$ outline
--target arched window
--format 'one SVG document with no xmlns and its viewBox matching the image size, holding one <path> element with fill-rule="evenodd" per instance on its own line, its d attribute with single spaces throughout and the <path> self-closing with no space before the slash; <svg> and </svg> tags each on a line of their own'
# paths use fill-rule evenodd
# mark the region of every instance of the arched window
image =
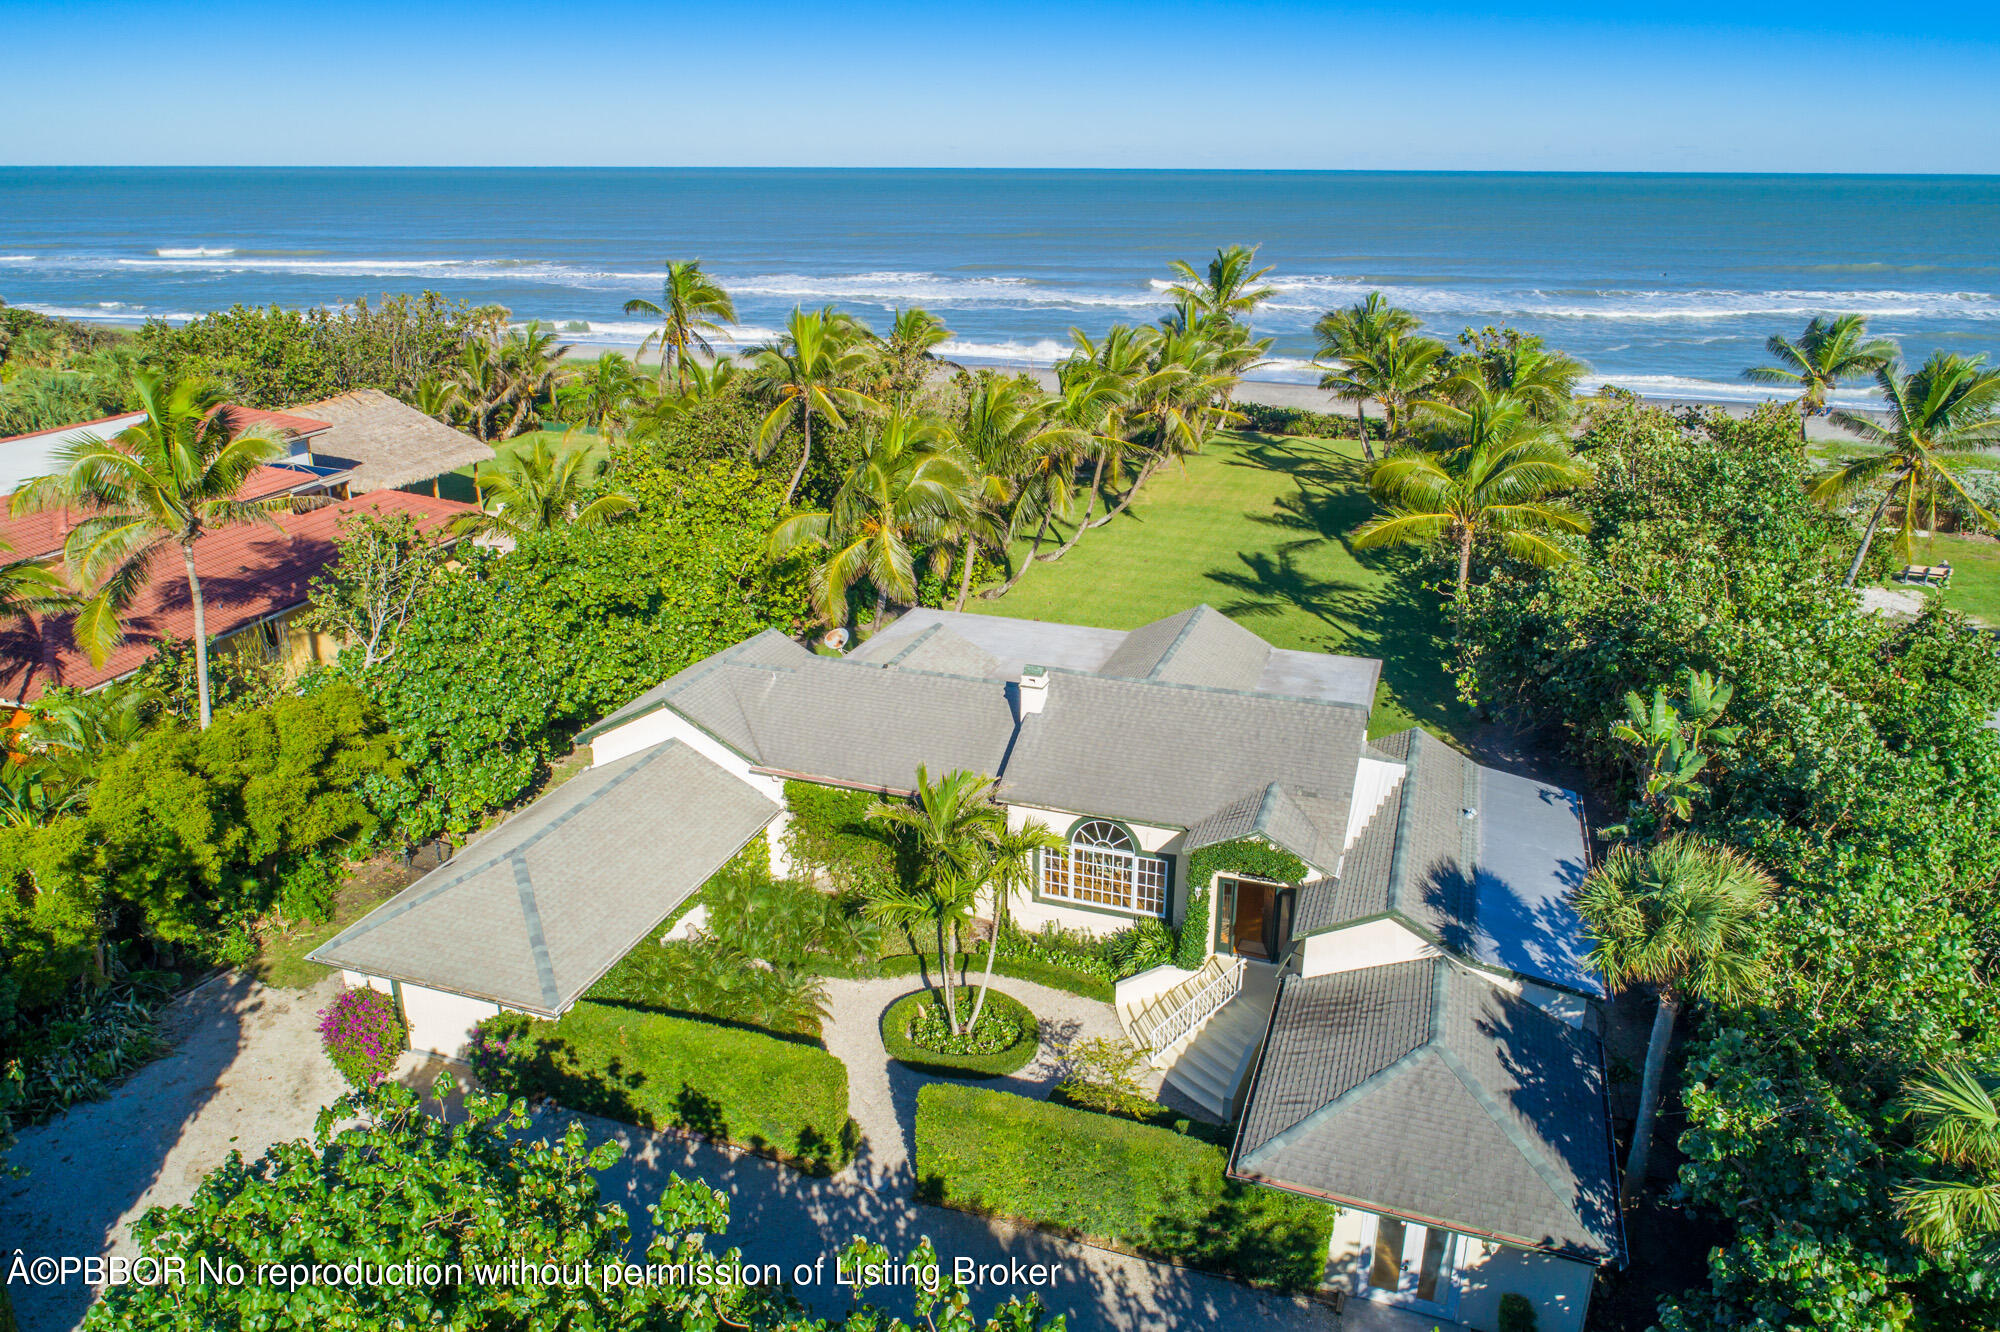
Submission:
<svg viewBox="0 0 2000 1332">
<path fill-rule="evenodd" d="M 1087 820 L 1074 827 L 1066 850 L 1042 854 L 1042 896 L 1137 914 L 1163 916 L 1166 910 L 1167 864 L 1165 858 L 1141 853 L 1130 831 L 1110 820 Z"/>
</svg>

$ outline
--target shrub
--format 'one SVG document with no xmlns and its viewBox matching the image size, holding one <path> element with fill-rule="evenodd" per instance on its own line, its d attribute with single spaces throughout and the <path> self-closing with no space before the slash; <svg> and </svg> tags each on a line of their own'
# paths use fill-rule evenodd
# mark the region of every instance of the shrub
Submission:
<svg viewBox="0 0 2000 1332">
<path fill-rule="evenodd" d="M 1499 1332 L 1538 1332 L 1538 1316 L 1532 1303 L 1524 1296 L 1515 1292 L 1505 1292 L 1499 1297 L 1497 1318 Z"/>
<path fill-rule="evenodd" d="M 791 780 L 785 784 L 785 800 L 790 815 L 784 835 L 784 848 L 795 872 L 807 877 L 822 877 L 839 890 L 858 893 L 896 881 L 895 850 L 866 814 L 878 798 L 871 793 Z"/>
<path fill-rule="evenodd" d="M 164 1050 L 155 1010 L 165 990 L 145 979 L 94 989 L 75 990 L 53 1008 L 18 1022 L 14 1019 L 11 985 L 0 996 L 0 1082 L 0 1107 L 24 1122 L 39 1122 L 80 1102 L 102 1098 L 114 1083 Z"/>
<path fill-rule="evenodd" d="M 935 1082 L 918 1093 L 915 1172 L 919 1199 L 987 1216 L 1012 1219 L 1118 1250 L 1144 1254 L 1290 1291 L 1313 1291 L 1321 1280 L 1336 1209 L 1320 1202 L 1226 1179 L 1223 1148 L 1163 1129 L 987 1089 Z"/>
<path fill-rule="evenodd" d="M 1115 992 L 1111 981 L 1099 975 L 1086 973 L 1033 958 L 1011 958 L 1005 955 L 1004 949 L 994 966 L 995 974 L 1042 985 L 1105 1003 L 1114 1003 Z M 881 978 L 928 973 L 935 965 L 935 954 L 898 953 L 883 957 L 873 966 L 872 973 Z M 960 981 L 975 980 L 983 974 L 986 962 L 985 951 L 957 955 L 955 963 Z"/>
<path fill-rule="evenodd" d="M 1356 419 L 1348 415 L 1248 402 L 1238 402 L 1233 405 L 1245 417 L 1243 428 L 1257 433 L 1328 438 L 1359 438 L 1360 426 Z M 1380 440 L 1384 434 L 1384 423 L 1378 419 L 1368 419 L 1367 426 L 1370 437 Z"/>
<path fill-rule="evenodd" d="M 1175 955 L 1177 944 L 1173 933 L 1163 922 L 1156 920 L 1143 920 L 1106 937 L 1102 945 L 1102 953 L 1115 978 L 1125 978 L 1171 962 Z"/>
<path fill-rule="evenodd" d="M 319 1015 L 319 1028 L 323 1046 L 331 1062 L 352 1087 L 360 1088 L 382 1081 L 393 1070 L 407 1044 L 407 1031 L 390 994 L 369 988 L 343 990 Z"/>
<path fill-rule="evenodd" d="M 1204 885 L 1191 896 L 1185 917 L 1175 944 L 1174 964 L 1185 970 L 1195 970 L 1203 966 L 1207 958 L 1210 921 L 1211 891 Z"/>
<path fill-rule="evenodd" d="M 846 1067 L 826 1050 L 760 1032 L 585 1000 L 554 1023 L 507 1013 L 480 1025 L 475 1044 L 475 1065 L 485 1086 L 510 1095 L 545 1095 L 574 1110 L 603 1115 L 648 1128 L 677 1128 L 714 1140 L 734 1143 L 818 1174 L 831 1174 L 851 1160 L 857 1139 L 849 1116 Z"/>
<path fill-rule="evenodd" d="M 1080 974 L 1098 976 L 1106 980 L 1116 979 L 1113 969 L 1105 957 L 1101 939 L 1082 930 L 1073 930 L 1051 923 L 1032 933 L 1021 931 L 1010 922 L 1001 929 L 999 940 L 999 955 L 1004 958 L 1031 959 L 1055 965 Z"/>
<path fill-rule="evenodd" d="M 929 991 L 919 991 L 896 1001 L 885 1011 L 880 1031 L 889 1054 L 904 1065 L 943 1076 L 986 1078 L 1011 1074 L 1031 1061 L 1039 1047 L 1039 1023 L 1031 1011 L 1014 999 L 996 990 L 988 992 L 977 1033 L 952 1037 L 945 1022 L 942 1001 Z M 970 1016 L 975 996 L 961 992 L 958 996 L 961 1023 Z"/>
</svg>

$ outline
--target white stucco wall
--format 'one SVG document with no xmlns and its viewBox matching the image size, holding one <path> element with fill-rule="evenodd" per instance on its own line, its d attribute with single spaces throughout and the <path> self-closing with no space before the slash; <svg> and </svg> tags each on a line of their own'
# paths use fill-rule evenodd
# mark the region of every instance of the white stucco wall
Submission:
<svg viewBox="0 0 2000 1332">
<path fill-rule="evenodd" d="M 1308 977 L 1406 962 L 1439 955 L 1441 950 L 1398 920 L 1386 918 L 1356 924 L 1339 930 L 1308 936 L 1298 950 L 1302 975 Z"/>
<path fill-rule="evenodd" d="M 1010 909 L 1016 924 L 1030 932 L 1050 923 L 1094 934 L 1109 934 L 1147 917 L 1105 910 L 1089 910 L 1036 900 L 1031 893 L 1017 894 Z M 1169 925 L 1178 926 L 1188 890 L 1181 880 L 1186 860 L 1179 853 L 1182 830 L 1114 820 L 1131 831 L 1143 852 L 1173 856 L 1172 877 L 1169 887 Z M 1039 821 L 1058 837 L 1065 837 L 1081 817 L 1096 817 L 1038 807 L 1008 805 L 1008 827 L 1016 831 L 1032 821 Z"/>
<path fill-rule="evenodd" d="M 1452 1248 L 1452 1293 L 1447 1317 L 1469 1328 L 1490 1332 L 1497 1327 L 1499 1297 L 1510 1292 L 1524 1296 L 1535 1306 L 1540 1332 L 1582 1332 L 1596 1269 L 1587 1264 L 1458 1234 Z M 1326 1272 L 1326 1284 L 1354 1295 L 1366 1297 L 1366 1274 L 1371 1262 L 1376 1219 L 1370 1212 L 1344 1208 L 1335 1221 Z"/>
<path fill-rule="evenodd" d="M 498 1004 L 406 983 L 399 985 L 388 979 L 344 970 L 341 977 L 348 988 L 369 988 L 390 994 L 400 993 L 402 1013 L 409 1030 L 409 1046 L 413 1051 L 461 1059 L 478 1023 L 503 1011 Z"/>
</svg>

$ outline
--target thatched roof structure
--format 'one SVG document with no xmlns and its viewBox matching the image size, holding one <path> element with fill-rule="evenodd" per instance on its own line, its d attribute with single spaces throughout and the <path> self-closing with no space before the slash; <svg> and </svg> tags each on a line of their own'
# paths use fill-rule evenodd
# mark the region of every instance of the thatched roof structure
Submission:
<svg viewBox="0 0 2000 1332">
<path fill-rule="evenodd" d="M 291 412 L 329 423 L 331 428 L 310 438 L 310 447 L 314 463 L 332 466 L 352 465 L 356 468 L 348 483 L 353 494 L 417 484 L 468 465 L 494 459 L 493 448 L 375 389 L 360 389 L 318 402 L 297 405 Z"/>
</svg>

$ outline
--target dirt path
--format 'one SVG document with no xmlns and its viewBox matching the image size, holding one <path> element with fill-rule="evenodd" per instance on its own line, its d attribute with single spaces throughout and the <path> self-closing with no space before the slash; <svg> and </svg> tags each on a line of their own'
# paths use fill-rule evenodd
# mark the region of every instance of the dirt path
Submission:
<svg viewBox="0 0 2000 1332">
<path fill-rule="evenodd" d="M 22 1130 L 9 1162 L 28 1171 L 24 1178 L 0 1181 L 0 1231 L 8 1260 L 16 1248 L 29 1255 L 126 1256 L 136 1253 L 128 1228 L 148 1207 L 187 1202 L 202 1178 L 237 1151 L 253 1161 L 275 1142 L 311 1135 L 319 1109 L 346 1090 L 319 1048 L 315 1016 L 338 989 L 337 976 L 304 990 L 273 989 L 239 973 L 228 973 L 175 1000 L 163 1018 L 176 1049 L 136 1073 L 104 1100 L 79 1106 L 47 1124 Z M 80 1322 L 95 1293 L 78 1278 L 64 1285 L 10 1287 L 23 1332 L 54 1332 Z"/>
</svg>

